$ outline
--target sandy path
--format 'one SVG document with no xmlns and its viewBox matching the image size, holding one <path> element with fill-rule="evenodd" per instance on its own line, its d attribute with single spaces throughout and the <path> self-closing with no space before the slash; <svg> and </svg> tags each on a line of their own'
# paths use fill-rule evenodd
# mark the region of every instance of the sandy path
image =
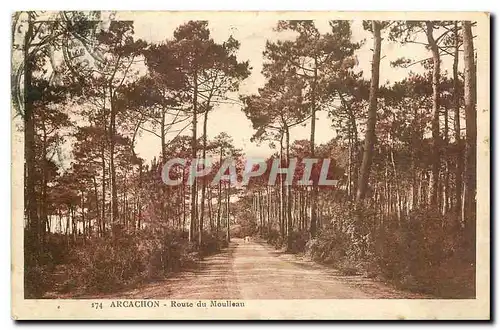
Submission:
<svg viewBox="0 0 500 330">
<path fill-rule="evenodd" d="M 422 296 L 396 290 L 381 283 L 359 276 L 345 276 L 340 274 L 335 270 L 293 255 L 281 253 L 262 243 L 256 242 L 245 242 L 240 239 L 233 239 L 229 247 L 218 254 L 204 258 L 195 268 L 165 280 L 141 286 L 135 289 L 106 296 L 99 298 L 170 299 L 293 299 L 392 298 L 422 298 Z"/>
</svg>

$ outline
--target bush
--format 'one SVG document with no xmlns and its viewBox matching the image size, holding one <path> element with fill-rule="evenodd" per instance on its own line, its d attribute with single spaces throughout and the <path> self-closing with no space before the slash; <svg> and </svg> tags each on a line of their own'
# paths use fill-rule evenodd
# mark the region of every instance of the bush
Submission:
<svg viewBox="0 0 500 330">
<path fill-rule="evenodd" d="M 228 246 L 227 240 L 225 234 L 220 233 L 218 238 L 214 233 L 210 233 L 204 232 L 202 239 L 202 245 L 199 251 L 200 255 L 205 256 L 213 254 Z"/>
<path fill-rule="evenodd" d="M 230 236 L 236 238 L 242 238 L 246 236 L 243 229 L 243 226 L 239 225 L 231 225 L 230 228 Z"/>
<path fill-rule="evenodd" d="M 105 237 L 95 237 L 91 239 L 74 241 L 69 237 L 57 234 L 50 234 L 45 237 L 42 251 L 38 251 L 33 243 L 34 239 L 29 236 L 29 232 L 25 232 L 25 267 L 24 278 L 26 298 L 41 298 L 47 291 L 54 290 L 67 293 L 76 291 L 99 292 L 111 292 L 139 282 L 161 278 L 192 265 L 199 257 L 212 254 L 227 246 L 226 233 L 221 231 L 218 237 L 213 234 L 204 232 L 202 246 L 198 246 L 198 241 L 188 242 L 187 232 L 183 231 L 151 229 L 144 229 L 137 233 L 125 233 L 122 229 L 115 227 L 112 235 Z"/>
<path fill-rule="evenodd" d="M 75 257 L 71 264 L 71 274 L 68 285 L 72 287 L 82 287 L 89 291 L 110 292 L 141 281 L 161 278 L 188 266 L 194 263 L 198 256 L 211 254 L 221 250 L 224 242 L 212 234 L 204 233 L 202 246 L 199 247 L 197 241 L 188 243 L 181 232 L 170 231 L 161 235 L 144 232 L 134 235 L 124 235 L 112 238 L 98 238 L 88 241 L 86 245 L 76 249 L 74 253 Z"/>
<path fill-rule="evenodd" d="M 360 273 L 370 277 L 380 277 L 393 283 L 402 288 L 444 297 L 473 297 L 475 290 L 475 250 L 468 240 L 453 214 L 443 216 L 437 209 L 419 208 L 398 220 L 395 215 L 386 219 L 382 223 L 374 218 L 374 213 L 367 209 L 358 210 L 358 216 L 348 209 L 339 211 L 345 218 L 337 218 L 331 226 L 322 229 L 316 238 L 307 242 L 305 250 L 307 255 L 317 262 L 331 265 L 347 276 Z"/>
<path fill-rule="evenodd" d="M 272 230 L 268 232 L 267 237 L 263 237 L 266 238 L 268 243 L 272 245 L 277 249 L 281 248 L 283 245 L 284 241 L 281 235 L 281 234 L 278 230 L 272 229 Z"/>
<path fill-rule="evenodd" d="M 56 234 L 48 234 L 45 241 L 44 246 L 46 257 L 50 259 L 50 263 L 57 265 L 67 263 L 69 259 L 70 254 L 70 250 L 68 246 L 68 238 L 61 234 L 54 233 Z"/>
<path fill-rule="evenodd" d="M 155 260 L 153 255 L 148 259 L 140 249 L 136 238 L 132 236 L 112 239 L 108 238 L 101 239 L 101 238 L 90 241 L 84 246 L 75 250 L 76 259 L 75 257 L 70 268 L 70 281 L 74 281 L 78 286 L 91 291 L 108 292 L 118 289 L 138 280 L 146 269 L 146 260 L 150 262 Z"/>
<path fill-rule="evenodd" d="M 145 265 L 145 273 L 141 276 L 146 279 L 154 279 L 164 277 L 170 273 L 178 271 L 184 267 L 191 264 L 194 260 L 194 252 L 196 248 L 195 244 L 190 244 L 183 237 L 183 233 L 179 232 L 168 232 L 160 238 L 151 239 L 147 235 L 143 234 L 138 238 L 139 244 L 139 252 Z"/>
<path fill-rule="evenodd" d="M 463 231 L 460 227 L 455 225 L 455 219 L 442 215 L 438 210 L 422 208 L 412 212 L 399 223 L 395 219 L 391 220 L 391 225 L 385 230 L 380 232 L 375 243 L 374 251 L 376 266 L 383 277 L 392 281 L 400 287 L 439 296 L 473 296 L 474 288 L 475 257 L 473 248 L 468 247 Z"/>
<path fill-rule="evenodd" d="M 307 242 L 308 242 L 309 237 L 309 233 L 307 232 L 293 231 L 291 234 L 291 249 L 288 249 L 288 252 L 293 253 L 300 253 L 305 251 Z"/>
<path fill-rule="evenodd" d="M 287 247 L 287 237 L 282 238 L 280 231 L 273 229 L 269 230 L 265 226 L 262 231 L 262 237 L 267 240 L 268 244 L 272 245 L 277 249 L 284 248 L 282 247 Z M 304 252 L 305 248 L 309 235 L 307 232 L 293 231 L 291 234 L 291 249 L 287 249 L 287 252 L 293 253 L 297 253 Z"/>
<path fill-rule="evenodd" d="M 345 263 L 348 258 L 354 259 L 352 255 L 354 244 L 352 237 L 350 234 L 344 232 L 338 231 L 332 227 L 327 229 L 322 230 L 316 238 L 308 241 L 305 247 L 306 253 L 309 256 L 315 261 L 326 264 L 329 264 L 337 267 L 343 263 Z"/>
<path fill-rule="evenodd" d="M 25 299 L 32 299 L 41 298 L 51 285 L 50 276 L 50 272 L 47 266 L 37 266 L 27 264 L 29 265 L 25 265 L 24 274 L 24 285 Z"/>
<path fill-rule="evenodd" d="M 34 237 L 29 230 L 24 230 L 24 291 L 25 299 L 30 299 L 41 298 L 46 291 L 50 288 L 52 283 L 51 281 L 50 274 L 54 267 L 53 258 L 50 253 L 45 250 L 41 251 L 39 246 L 34 245 L 38 238 Z"/>
</svg>

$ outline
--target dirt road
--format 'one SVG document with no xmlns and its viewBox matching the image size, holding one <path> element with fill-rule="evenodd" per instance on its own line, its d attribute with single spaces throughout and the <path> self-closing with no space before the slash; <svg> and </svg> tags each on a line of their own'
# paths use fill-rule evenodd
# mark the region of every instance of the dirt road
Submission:
<svg viewBox="0 0 500 330">
<path fill-rule="evenodd" d="M 421 298 L 422 296 L 396 290 L 381 283 L 359 276 L 344 276 L 335 270 L 289 254 L 285 254 L 259 242 L 245 242 L 240 239 L 233 239 L 229 247 L 220 253 L 206 258 L 195 268 L 168 279 L 143 286 L 129 291 L 113 294 L 112 297 L 141 299 L 145 298 L 156 299 L 291 299 L 392 298 Z"/>
</svg>

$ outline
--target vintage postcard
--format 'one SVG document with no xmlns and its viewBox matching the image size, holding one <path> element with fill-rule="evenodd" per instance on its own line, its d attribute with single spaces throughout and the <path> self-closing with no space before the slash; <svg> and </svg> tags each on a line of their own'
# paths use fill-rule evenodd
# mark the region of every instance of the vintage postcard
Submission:
<svg viewBox="0 0 500 330">
<path fill-rule="evenodd" d="M 12 13 L 11 109 L 12 119 L 12 318 L 19 320 L 44 319 L 243 320 L 490 319 L 490 121 L 490 24 L 488 12 L 108 12 L 30 12 Z"/>
</svg>

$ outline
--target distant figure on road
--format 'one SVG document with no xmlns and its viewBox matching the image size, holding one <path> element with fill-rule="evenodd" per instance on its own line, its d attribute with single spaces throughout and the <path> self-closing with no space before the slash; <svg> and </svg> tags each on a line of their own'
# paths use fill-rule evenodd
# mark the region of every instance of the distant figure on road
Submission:
<svg viewBox="0 0 500 330">
<path fill-rule="evenodd" d="M 245 243 L 250 242 L 250 236 L 245 236 L 244 241 Z"/>
</svg>

